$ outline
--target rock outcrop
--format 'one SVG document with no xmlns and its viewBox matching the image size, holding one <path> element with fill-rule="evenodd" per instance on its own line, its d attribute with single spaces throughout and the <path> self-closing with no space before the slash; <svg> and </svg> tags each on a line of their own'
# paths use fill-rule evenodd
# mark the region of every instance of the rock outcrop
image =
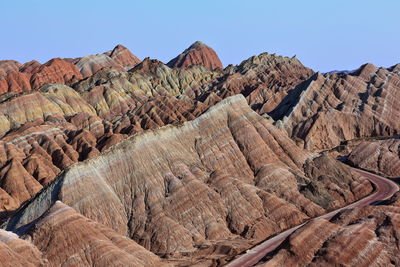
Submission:
<svg viewBox="0 0 400 267">
<path fill-rule="evenodd" d="M 217 265 L 276 233 L 316 216 L 355 201 L 373 191 L 371 184 L 326 154 L 317 152 L 350 142 L 354 145 L 348 159 L 353 165 L 392 177 L 399 177 L 399 143 L 397 139 L 366 141 L 368 137 L 394 136 L 399 130 L 397 99 L 400 91 L 399 64 L 386 69 L 367 64 L 353 72 L 314 73 L 297 59 L 265 53 L 250 58 L 235 66 L 223 67 L 216 53 L 207 45 L 197 42 L 167 64 L 146 57 L 142 62 L 121 44 L 105 53 L 70 59 L 53 59 L 44 64 L 34 61 L 23 64 L 13 61 L 0 61 L 0 223 L 7 231 L 0 231 L 0 254 L 4 259 L 15 258 L 15 265 L 114 265 L 155 266 L 170 263 L 186 266 L 194 264 Z M 393 200 L 381 210 L 377 206 L 344 212 L 330 221 L 318 220 L 308 223 L 293 234 L 279 250 L 265 258 L 268 264 L 326 265 L 330 262 L 340 265 L 384 263 L 398 265 L 397 259 L 390 261 L 397 252 L 396 233 L 397 200 Z M 342 258 L 336 257 L 335 252 L 348 243 L 354 244 Z"/>
<path fill-rule="evenodd" d="M 48 262 L 43 256 L 39 249 L 30 242 L 26 240 L 22 239 L 16 234 L 8 231 L 0 230 L 0 247 L 1 265 L 8 267 L 20 267 L 27 266 L 31 267 L 40 266 L 47 266 Z"/>
<path fill-rule="evenodd" d="M 120 235 L 114 231 L 100 224 L 86 218 L 70 207 L 58 201 L 42 216 L 37 220 L 20 231 L 18 231 L 18 235 L 12 232 L 0 230 L 0 254 L 2 257 L 2 266 L 161 266 L 159 265 L 167 266 L 167 263 L 162 263 L 160 258 L 142 247 L 129 238 Z"/>
<path fill-rule="evenodd" d="M 30 81 L 32 89 L 37 89 L 46 84 L 50 83 L 54 83 L 65 84 L 69 85 L 82 79 L 83 78 L 81 74 L 77 68 L 73 64 L 59 58 L 55 58 L 40 66 L 28 72 L 32 75 Z"/>
<path fill-rule="evenodd" d="M 288 132 L 291 137 L 297 140 L 299 144 L 308 149 L 315 150 L 328 149 L 339 145 L 341 141 L 363 137 L 380 136 L 392 136 L 400 131 L 400 121 L 396 119 L 400 114 L 400 109 L 397 103 L 400 93 L 400 75 L 391 68 L 387 69 L 375 67 L 371 64 L 365 64 L 356 71 L 349 74 L 342 73 L 328 74 L 317 74 L 293 90 L 289 94 L 270 115 L 277 120 L 281 120 L 278 124 Z"/>
<path fill-rule="evenodd" d="M 136 65 L 142 61 L 133 54 L 125 47 L 121 45 L 117 45 L 114 49 L 105 53 L 107 55 L 111 58 L 117 63 L 123 67 L 128 70 L 132 68 Z"/>
<path fill-rule="evenodd" d="M 25 91 L 30 90 L 30 75 L 28 74 L 19 72 L 19 68 L 21 68 L 21 64 L 15 61 L 9 60 L 2 60 L 0 63 L 0 95 L 9 92 L 21 92 Z"/>
<path fill-rule="evenodd" d="M 0 61 L 0 95 L 6 93 L 19 93 L 38 89 L 43 85 L 51 83 L 56 83 L 69 85 L 88 77 L 100 70 L 106 67 L 114 67 L 123 70 L 132 68 L 141 61 L 125 47 L 121 45 L 117 45 L 114 49 L 103 54 L 92 55 L 81 58 L 62 59 L 58 58 L 54 58 L 43 64 L 34 60 L 21 65 L 18 61 L 8 60 L 4 60 Z"/>
<path fill-rule="evenodd" d="M 399 254 L 398 237 L 400 229 L 399 221 L 400 215 L 399 194 L 397 193 L 393 198 L 384 205 L 378 206 L 369 206 L 347 210 L 342 212 L 330 220 L 320 219 L 308 223 L 290 235 L 278 249 L 263 259 L 263 266 L 399 266 L 400 262 Z"/>
<path fill-rule="evenodd" d="M 293 90 L 302 82 L 308 79 L 314 72 L 310 69 L 303 66 L 299 60 L 295 57 L 290 58 L 267 53 L 263 53 L 257 56 L 254 56 L 244 61 L 240 64 L 236 66 L 229 65 L 223 72 L 223 77 L 218 79 L 200 99 L 206 99 L 207 102 L 214 103 L 229 96 L 240 94 L 245 96 L 250 106 L 260 114 L 267 114 L 274 110 L 287 95 L 289 91 Z"/>
<path fill-rule="evenodd" d="M 198 65 L 202 65 L 210 70 L 215 70 L 217 69 L 222 70 L 223 66 L 218 56 L 214 50 L 200 41 L 197 41 L 190 46 L 190 47 L 185 50 L 179 55 L 173 59 L 168 62 L 167 65 L 172 68 L 177 68 L 186 67 Z"/>
<path fill-rule="evenodd" d="M 27 239 L 40 251 L 42 251 L 42 258 L 49 262 L 50 266 L 159 266 L 162 264 L 160 258 L 155 255 L 125 236 L 120 235 L 114 231 L 98 223 L 88 219 L 80 214 L 70 207 L 60 202 L 56 202 L 41 218 L 28 228 L 21 232 L 23 238 Z"/>
<path fill-rule="evenodd" d="M 305 220 L 349 203 L 369 193 L 373 189 L 368 181 L 352 175 L 348 168 L 325 155 L 314 154 L 299 148 L 280 130 L 273 126 L 269 120 L 261 117 L 251 110 L 243 96 L 238 95 L 224 100 L 196 119 L 178 126 L 169 126 L 135 135 L 117 144 L 93 159 L 72 166 L 50 184 L 33 199 L 25 204 L 5 225 L 8 230 L 18 231 L 46 212 L 57 199 L 70 206 L 88 218 L 131 238 L 141 245 L 157 254 L 178 259 L 188 257 L 200 261 L 231 256 L 259 241 Z M 223 252 L 218 248 L 225 246 Z"/>
<path fill-rule="evenodd" d="M 398 178 L 400 177 L 400 139 L 389 139 L 385 140 L 365 141 L 356 146 L 351 152 L 348 156 L 348 160 L 350 164 L 356 167 L 368 170 L 382 175 L 387 177 Z"/>
<path fill-rule="evenodd" d="M 111 58 L 105 54 L 98 54 L 94 55 L 91 55 L 80 58 L 76 63 L 76 65 L 79 70 L 82 74 L 84 78 L 86 78 L 94 74 L 98 71 L 106 67 L 114 67 L 118 69 L 123 69 L 120 65 Z"/>
</svg>

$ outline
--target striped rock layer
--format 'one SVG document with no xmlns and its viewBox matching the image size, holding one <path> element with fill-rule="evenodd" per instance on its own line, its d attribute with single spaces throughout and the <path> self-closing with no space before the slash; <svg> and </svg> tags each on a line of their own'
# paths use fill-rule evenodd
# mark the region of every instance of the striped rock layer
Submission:
<svg viewBox="0 0 400 267">
<path fill-rule="evenodd" d="M 288 95 L 270 115 L 276 120 L 280 120 L 277 124 L 286 130 L 293 139 L 297 140 L 299 144 L 310 150 L 320 150 L 332 148 L 338 146 L 342 141 L 365 137 L 378 136 L 392 136 L 398 133 L 400 129 L 400 124 L 398 118 L 400 110 L 397 100 L 400 95 L 400 77 L 398 65 L 387 69 L 375 67 L 371 64 L 365 64 L 356 71 L 349 74 L 344 73 L 326 74 L 316 74 L 293 90 Z"/>
<path fill-rule="evenodd" d="M 382 175 L 386 177 L 391 177 L 396 178 L 400 177 L 400 139 L 387 139 L 389 140 L 369 141 L 365 141 L 356 146 L 351 152 L 348 156 L 348 161 L 351 165 L 377 173 Z"/>
<path fill-rule="evenodd" d="M 160 258 L 142 247 L 132 240 L 119 234 L 108 228 L 83 216 L 73 209 L 57 200 L 47 212 L 32 224 L 25 228 L 23 232 L 18 232 L 18 235 L 12 232 L 0 230 L 0 254 L 2 258 L 2 266 L 120 266 L 168 266 L 168 263 L 162 263 Z"/>
<path fill-rule="evenodd" d="M 70 87 L 59 84 L 47 84 L 34 91 L 4 94 L 0 96 L 0 150 L 5 152 L 0 155 L 0 186 L 1 192 L 0 211 L 14 211 L 20 204 L 33 196 L 69 165 L 98 155 L 104 150 L 131 135 L 144 130 L 195 119 L 209 107 L 217 103 L 227 96 L 242 92 L 245 88 L 233 86 L 228 89 L 220 88 L 218 82 L 223 77 L 230 81 L 240 80 L 251 73 L 263 73 L 268 66 L 290 64 L 291 59 L 264 54 L 251 59 L 251 64 L 243 63 L 239 67 L 242 77 L 230 78 L 219 71 L 211 71 L 202 66 L 172 69 L 158 61 L 147 58 L 127 72 L 121 68 L 107 67 L 99 70 L 89 77 L 75 83 Z M 267 86 L 254 87 L 254 95 L 267 91 Z M 274 72 L 269 71 L 270 80 L 263 76 L 258 82 L 267 81 L 273 82 Z M 214 85 L 219 88 L 215 93 L 208 93 Z M 275 87 L 289 89 L 292 83 Z M 303 79 L 295 73 L 293 80 Z M 247 96 L 247 101 L 251 101 L 253 94 Z M 286 66 L 286 73 L 291 69 Z M 253 67 L 253 71 L 247 70 Z"/>
<path fill-rule="evenodd" d="M 307 219 L 348 204 L 371 192 L 372 188 L 368 181 L 352 174 L 349 168 L 326 155 L 313 154 L 300 148 L 270 121 L 250 109 L 243 95 L 238 95 L 222 101 L 194 120 L 175 126 L 168 126 L 139 133 L 115 145 L 97 157 L 71 166 L 35 197 L 23 205 L 21 209 L 4 224 L 5 229 L 17 232 L 22 231 L 48 211 L 58 199 L 89 219 L 132 239 L 153 253 L 184 262 L 191 260 L 210 263 L 233 256 L 259 241 L 300 223 Z"/>
<path fill-rule="evenodd" d="M 259 266 L 399 266 L 400 262 L 399 255 L 398 237 L 400 233 L 400 215 L 399 194 L 397 193 L 391 200 L 383 205 L 377 206 L 369 206 L 344 211 L 330 220 L 319 219 L 306 224 L 291 234 L 277 250 L 264 258 Z"/>
</svg>

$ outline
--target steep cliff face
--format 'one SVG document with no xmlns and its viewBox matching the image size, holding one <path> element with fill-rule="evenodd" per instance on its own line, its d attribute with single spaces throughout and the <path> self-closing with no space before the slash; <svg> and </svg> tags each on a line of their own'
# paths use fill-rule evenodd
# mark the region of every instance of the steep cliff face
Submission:
<svg viewBox="0 0 400 267">
<path fill-rule="evenodd" d="M 204 250 L 212 257 L 222 258 L 235 253 L 282 230 L 300 223 L 306 219 L 351 202 L 369 193 L 373 188 L 367 181 L 352 175 L 348 168 L 328 157 L 310 153 L 297 147 L 284 133 L 273 126 L 271 122 L 251 110 L 243 96 L 239 95 L 224 100 L 196 119 L 178 126 L 167 126 L 156 130 L 143 132 L 117 144 L 99 156 L 83 163 L 73 165 L 7 222 L 7 229 L 16 230 L 42 215 L 57 198 L 88 218 L 108 227 L 122 235 L 126 235 L 153 252 L 175 258 L 190 257 L 204 259 Z M 222 246 L 230 249 L 218 250 Z"/>
<path fill-rule="evenodd" d="M 399 132 L 400 125 L 397 119 L 400 110 L 395 100 L 400 96 L 400 75 L 391 69 L 379 68 L 367 63 L 351 74 L 341 73 L 337 74 L 315 75 L 288 95 L 282 102 L 271 114 L 276 119 L 282 119 L 280 124 L 292 137 L 303 141 L 298 143 L 308 149 L 319 150 L 331 148 L 339 145 L 341 141 L 362 137 L 375 136 L 391 136 Z"/>
<path fill-rule="evenodd" d="M 399 222 L 400 215 L 399 194 L 397 193 L 389 202 L 384 205 L 378 206 L 370 206 L 348 210 L 344 211 L 329 221 L 321 219 L 310 222 L 292 234 L 276 252 L 266 257 L 263 261 L 268 261 L 263 266 L 370 266 L 397 266 L 400 264 L 398 239 L 400 227 Z"/>
<path fill-rule="evenodd" d="M 223 66 L 218 56 L 214 50 L 200 41 L 197 41 L 190 46 L 190 47 L 185 50 L 179 55 L 173 59 L 168 62 L 167 65 L 172 68 L 191 67 L 189 66 L 201 65 L 211 70 L 215 70 L 217 69 L 222 70 Z"/>
<path fill-rule="evenodd" d="M 383 176 L 396 178 L 400 177 L 400 139 L 387 139 L 389 140 L 370 141 L 366 141 L 361 143 L 354 148 L 349 155 L 348 158 L 349 163 L 359 168 L 365 169 L 377 173 L 382 174 Z"/>
</svg>

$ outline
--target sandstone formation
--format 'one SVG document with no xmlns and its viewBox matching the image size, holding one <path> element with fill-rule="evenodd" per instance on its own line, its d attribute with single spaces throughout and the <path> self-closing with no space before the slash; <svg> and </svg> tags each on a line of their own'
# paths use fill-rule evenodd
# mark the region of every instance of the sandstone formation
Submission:
<svg viewBox="0 0 400 267">
<path fill-rule="evenodd" d="M 82 74 L 84 78 L 86 78 L 94 74 L 98 71 L 106 67 L 114 67 L 118 69 L 124 69 L 120 65 L 111 58 L 105 54 L 97 54 L 95 55 L 91 55 L 80 58 L 75 64 L 79 70 Z"/>
<path fill-rule="evenodd" d="M 39 249 L 30 242 L 26 240 L 22 239 L 16 234 L 8 231 L 0 230 L 0 248 L 1 262 L 1 266 L 14 267 L 18 266 L 19 267 L 30 266 L 28 267 L 41 266 L 47 266 L 48 262 L 43 256 Z"/>
<path fill-rule="evenodd" d="M 210 106 L 229 96 L 240 93 L 244 95 L 252 108 L 262 114 L 276 107 L 278 102 L 298 83 L 306 79 L 313 72 L 306 68 L 295 58 L 281 57 L 264 53 L 256 57 L 252 57 L 236 67 L 231 66 L 223 71 L 211 71 L 202 66 L 172 69 L 157 60 L 146 59 L 128 72 L 124 71 L 122 67 L 98 67 L 96 73 L 86 79 L 74 83 L 73 88 L 56 84 L 44 86 L 35 92 L 2 95 L 0 107 L 0 132 L 6 153 L 0 163 L 0 178 L 4 180 L 2 188 L 2 211 L 13 210 L 53 180 L 61 170 L 74 163 L 96 156 L 102 151 L 131 135 L 146 129 L 152 129 L 164 125 L 192 120 L 201 114 Z M 32 77 L 42 77 L 38 74 L 54 69 L 56 74 L 58 63 L 67 63 L 63 68 L 75 64 L 81 66 L 92 66 L 78 63 L 87 62 L 85 58 L 77 60 L 53 60 L 49 64 L 41 65 L 34 61 L 21 66 L 15 62 L 7 62 L 11 66 L 3 69 L 14 70 L 18 68 L 25 73 L 34 73 Z M 63 77 L 64 81 L 56 80 L 64 84 L 80 74 L 72 70 L 71 75 Z M 16 189 L 20 184 L 24 184 L 24 179 L 28 179 L 32 188 L 21 190 Z M 13 180 L 6 177 L 18 177 L 19 182 L 10 184 L 6 181 Z M 118 46 L 113 51 L 125 51 L 122 47 Z M 89 67 L 80 70 L 88 70 L 89 74 L 94 71 Z"/>
<path fill-rule="evenodd" d="M 400 228 L 399 222 L 400 216 L 399 192 L 393 198 L 384 205 L 376 206 L 369 206 L 343 211 L 329 221 L 322 219 L 314 220 L 297 230 L 290 236 L 284 242 L 274 253 L 266 256 L 263 260 L 263 266 L 400 266 L 398 239 Z"/>
<path fill-rule="evenodd" d="M 49 262 L 50 266 L 160 266 L 161 262 L 160 258 L 145 249 L 127 237 L 122 236 L 110 229 L 100 224 L 86 218 L 68 206 L 60 202 L 56 202 L 35 224 L 28 229 L 24 229 L 23 238 L 31 240 L 32 244 L 40 251 L 42 251 L 42 258 Z"/>
<path fill-rule="evenodd" d="M 281 120 L 278 124 L 288 132 L 291 137 L 297 140 L 299 144 L 308 149 L 315 150 L 328 149 L 339 145 L 341 141 L 363 137 L 378 136 L 392 136 L 400 131 L 399 117 L 400 110 L 397 100 L 400 95 L 400 76 L 395 66 L 388 69 L 375 67 L 371 64 L 365 64 L 356 71 L 349 74 L 344 73 L 326 74 L 316 74 L 307 81 L 300 85 L 296 89 L 291 91 L 288 95 L 270 115 L 277 120 Z"/>
<path fill-rule="evenodd" d="M 19 72 L 19 68 L 23 65 L 15 61 L 9 60 L 0 61 L 0 94 L 3 94 L 7 92 L 21 92 L 25 91 L 30 90 L 30 76 L 31 75 Z"/>
<path fill-rule="evenodd" d="M 2 255 L 2 266 L 161 266 L 159 265 L 167 266 L 168 264 L 162 263 L 160 258 L 142 247 L 129 238 L 122 236 L 110 229 L 100 224 L 86 218 L 68 206 L 58 201 L 40 218 L 16 234 L 8 231 L 0 230 L 0 255 Z"/>
<path fill-rule="evenodd" d="M 245 60 L 237 66 L 230 65 L 224 69 L 216 53 L 207 45 L 197 42 L 167 64 L 146 57 L 142 62 L 121 44 L 105 53 L 70 59 L 55 58 L 44 64 L 34 61 L 23 64 L 10 60 L 0 61 L 0 225 L 8 231 L 0 231 L 0 255 L 5 259 L 15 259 L 12 265 L 33 266 L 85 265 L 154 266 L 170 263 L 183 266 L 196 264 L 219 265 L 262 240 L 311 218 L 355 201 L 373 191 L 371 184 L 325 153 L 314 152 L 352 143 L 348 158 L 353 165 L 392 177 L 399 177 L 399 139 L 367 141 L 369 137 L 395 136 L 399 128 L 396 103 L 400 88 L 400 64 L 386 69 L 367 64 L 353 72 L 334 72 L 322 75 L 302 65 L 298 59 L 263 53 Z M 310 222 L 293 234 L 282 247 L 264 259 L 269 264 L 325 265 L 329 263 L 348 265 L 381 263 L 399 265 L 398 261 L 390 262 L 396 253 L 396 227 L 394 214 L 398 200 L 394 199 L 383 208 L 373 207 L 344 212 L 330 221 L 318 220 Z M 356 243 L 342 259 L 334 253 L 354 239 Z"/>
<path fill-rule="evenodd" d="M 348 157 L 348 160 L 351 165 L 377 173 L 387 177 L 398 178 L 400 177 L 400 139 L 389 139 L 385 140 L 365 141 L 361 143 L 352 150 Z"/>
<path fill-rule="evenodd" d="M 203 43 L 199 41 L 197 41 L 190 46 L 190 47 L 185 50 L 179 55 L 173 59 L 168 62 L 167 65 L 172 68 L 181 67 L 187 67 L 197 65 L 201 65 L 211 70 L 219 69 L 222 70 L 223 66 L 218 56 L 213 49 Z"/>
<path fill-rule="evenodd" d="M 117 45 L 114 49 L 105 53 L 107 55 L 111 58 L 117 63 L 123 67 L 128 70 L 132 68 L 136 65 L 142 61 L 134 55 L 125 47 L 121 45 Z"/>
<path fill-rule="evenodd" d="M 38 91 L 4 100 L 0 105 L 0 135 L 2 139 L 0 143 L 0 186 L 1 190 L 0 211 L 10 211 L 15 209 L 23 202 L 30 198 L 56 177 L 63 169 L 72 164 L 98 155 L 103 150 L 133 134 L 143 130 L 158 127 L 164 125 L 193 119 L 205 110 L 208 106 L 188 100 L 178 100 L 170 96 L 156 97 L 150 97 L 139 89 L 134 89 L 131 83 L 124 79 L 119 85 L 117 77 L 98 89 L 94 89 L 88 94 L 78 92 L 67 86 L 54 84 L 44 86 Z M 121 94 L 121 98 L 116 98 L 117 94 Z"/>
<path fill-rule="evenodd" d="M 307 219 L 347 204 L 371 192 L 372 188 L 369 182 L 351 174 L 349 169 L 328 156 L 310 153 L 297 147 L 282 131 L 273 126 L 269 120 L 261 117 L 251 110 L 243 96 L 238 95 L 224 100 L 196 119 L 177 126 L 169 126 L 135 135 L 115 145 L 97 157 L 70 167 L 33 199 L 25 204 L 5 225 L 8 230 L 18 231 L 46 212 L 56 200 L 60 200 L 86 217 L 130 238 L 155 253 L 174 259 L 188 257 L 199 261 L 219 259 L 233 255 L 253 244 L 287 228 L 298 224 Z"/>
<path fill-rule="evenodd" d="M 310 77 L 314 73 L 311 69 L 304 67 L 296 57 L 291 58 L 287 57 L 278 56 L 274 54 L 263 53 L 250 58 L 235 66 L 229 65 L 223 72 L 223 77 L 219 79 L 211 85 L 210 89 L 204 93 L 204 95 L 198 99 L 205 99 L 209 103 L 214 103 L 219 99 L 238 94 L 241 94 L 245 96 L 250 106 L 260 114 L 265 114 L 269 113 L 276 108 L 281 101 L 287 96 L 288 92 L 296 88 L 296 86 Z"/>
<path fill-rule="evenodd" d="M 13 93 L 19 93 L 32 90 L 35 90 L 48 83 L 56 83 L 70 85 L 87 77 L 106 67 L 114 67 L 122 70 L 124 69 L 128 70 L 138 64 L 141 61 L 125 47 L 121 45 L 117 45 L 114 49 L 103 54 L 92 55 L 81 58 L 67 59 L 54 58 L 43 64 L 34 60 L 21 65 L 18 61 L 8 60 L 4 60 L 0 61 L 0 95 L 8 92 Z"/>
<path fill-rule="evenodd" d="M 50 83 L 71 84 L 82 79 L 82 76 L 78 70 L 73 64 L 58 58 L 55 58 L 40 66 L 30 71 L 31 77 L 30 81 L 32 89 L 39 89 L 42 85 Z"/>
</svg>

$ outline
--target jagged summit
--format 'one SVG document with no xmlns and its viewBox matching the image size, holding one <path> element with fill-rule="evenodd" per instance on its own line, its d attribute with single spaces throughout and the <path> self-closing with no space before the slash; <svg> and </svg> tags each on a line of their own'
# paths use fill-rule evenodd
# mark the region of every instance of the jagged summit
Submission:
<svg viewBox="0 0 400 267">
<path fill-rule="evenodd" d="M 218 56 L 214 50 L 210 47 L 199 41 L 196 41 L 179 55 L 173 59 L 168 62 L 167 65 L 172 68 L 179 67 L 187 67 L 195 65 L 202 65 L 211 70 L 218 69 L 223 69 L 223 66 Z"/>
</svg>

